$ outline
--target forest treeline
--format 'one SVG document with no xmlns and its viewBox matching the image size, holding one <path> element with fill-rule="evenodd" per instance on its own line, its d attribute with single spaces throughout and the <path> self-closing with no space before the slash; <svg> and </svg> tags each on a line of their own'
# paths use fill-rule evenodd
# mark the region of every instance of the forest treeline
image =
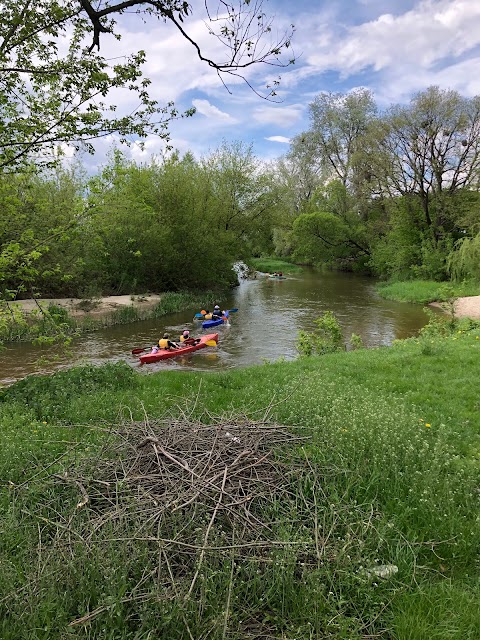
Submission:
<svg viewBox="0 0 480 640">
<path fill-rule="evenodd" d="M 0 286 L 3 299 L 35 295 L 86 297 L 154 291 L 172 291 L 229 286 L 236 280 L 231 265 L 239 258 L 274 255 L 296 262 L 367 273 L 387 279 L 480 280 L 480 97 L 464 98 L 456 92 L 430 87 L 414 97 L 408 105 L 395 105 L 380 113 L 371 93 L 364 89 L 345 94 L 320 94 L 310 105 L 310 128 L 292 139 L 287 155 L 272 163 L 261 162 L 247 144 L 226 141 L 206 158 L 197 159 L 191 154 L 173 153 L 144 164 L 135 163 L 116 148 L 95 175 L 87 175 L 79 160 L 41 169 L 34 165 L 0 177 Z"/>
</svg>

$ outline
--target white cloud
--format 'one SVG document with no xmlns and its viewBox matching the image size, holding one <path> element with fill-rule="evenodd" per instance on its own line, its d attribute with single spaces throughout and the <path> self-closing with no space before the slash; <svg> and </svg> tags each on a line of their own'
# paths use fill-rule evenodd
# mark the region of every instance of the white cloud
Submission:
<svg viewBox="0 0 480 640">
<path fill-rule="evenodd" d="M 269 141 L 281 143 L 290 144 L 291 141 L 290 138 L 289 138 L 282 136 L 271 136 L 264 138 Z"/>
<path fill-rule="evenodd" d="M 288 106 L 267 106 L 254 109 L 252 114 L 255 121 L 261 124 L 265 124 L 274 125 L 282 127 L 288 127 L 300 121 L 303 115 L 305 109 L 304 105 L 293 104 Z"/>
<path fill-rule="evenodd" d="M 338 71 L 346 77 L 370 67 L 378 71 L 394 65 L 409 63 L 418 67 L 430 67 L 450 56 L 458 57 L 480 44 L 480 3 L 469 0 L 422 0 L 415 8 L 401 15 L 384 14 L 373 20 L 357 26 L 349 27 L 345 36 L 330 42 L 328 47 L 322 45 L 322 39 L 314 38 L 318 50 L 309 52 L 307 63 L 311 71 L 317 73 L 334 69 Z"/>
<path fill-rule="evenodd" d="M 215 106 L 211 104 L 208 100 L 200 99 L 194 99 L 192 102 L 193 106 L 195 106 L 198 112 L 208 118 L 233 124 L 239 122 L 227 113 L 223 112 Z"/>
</svg>

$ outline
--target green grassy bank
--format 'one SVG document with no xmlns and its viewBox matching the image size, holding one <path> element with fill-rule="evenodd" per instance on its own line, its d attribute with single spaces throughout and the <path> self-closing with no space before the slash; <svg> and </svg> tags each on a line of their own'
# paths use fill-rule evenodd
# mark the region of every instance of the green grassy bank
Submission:
<svg viewBox="0 0 480 640">
<path fill-rule="evenodd" d="M 0 393 L 1 452 L 0 637 L 7 639 L 87 639 L 281 638 L 285 640 L 375 638 L 406 640 L 473 640 L 479 638 L 480 430 L 478 383 L 480 371 L 480 326 L 466 322 L 445 337 L 434 330 L 387 348 L 330 354 L 215 374 L 165 371 L 154 375 L 140 375 L 124 364 L 76 369 L 21 381 Z M 215 500 L 209 502 L 194 481 L 192 499 L 177 506 L 160 523 L 158 513 L 170 479 L 166 474 L 159 486 L 153 486 L 153 464 L 173 450 L 172 438 L 187 427 L 186 453 L 203 469 L 196 446 L 204 425 L 219 425 L 218 442 L 229 436 L 233 454 L 224 472 L 209 475 L 208 486 L 216 486 Z M 225 484 L 246 454 L 254 455 L 258 471 L 270 459 L 273 479 L 255 473 L 263 489 L 256 494 L 247 492 L 247 470 L 238 481 L 239 500 L 230 500 L 233 484 Z M 144 451 L 145 442 L 131 449 L 132 435 L 138 432 L 157 447 L 140 478 L 122 475 L 134 452 Z M 236 442 L 232 433 L 246 434 L 265 433 L 257 453 L 247 441 Z M 192 464 L 168 454 L 171 473 L 191 473 Z M 293 433 L 297 440 L 281 441 L 281 433 Z M 111 481 L 112 465 L 117 471 L 117 480 Z M 234 510 L 241 524 L 233 528 Z M 223 444 L 222 456 L 231 450 Z"/>
<path fill-rule="evenodd" d="M 409 281 L 384 283 L 377 284 L 377 289 L 380 295 L 384 298 L 403 302 L 407 302 L 427 304 L 434 301 L 441 302 L 447 302 L 453 298 L 480 295 L 480 284 L 475 282 L 447 283 L 443 283 L 434 281 L 414 280 Z"/>
<path fill-rule="evenodd" d="M 287 275 L 294 273 L 299 273 L 303 270 L 301 266 L 276 258 L 250 258 L 248 262 L 250 266 L 259 271 L 267 273 L 282 272 Z"/>
</svg>

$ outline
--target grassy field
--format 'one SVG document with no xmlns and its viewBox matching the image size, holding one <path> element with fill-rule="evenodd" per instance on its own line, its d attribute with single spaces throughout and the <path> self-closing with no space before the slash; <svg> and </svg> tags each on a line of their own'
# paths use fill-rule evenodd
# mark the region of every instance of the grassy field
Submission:
<svg viewBox="0 0 480 640">
<path fill-rule="evenodd" d="M 248 263 L 259 271 L 266 273 L 282 272 L 286 275 L 294 273 L 299 273 L 303 270 L 301 266 L 275 258 L 251 258 Z"/>
<path fill-rule="evenodd" d="M 343 352 L 213 374 L 168 371 L 143 377 L 124 364 L 75 369 L 50 376 L 25 379 L 0 393 L 2 535 L 0 539 L 0 638 L 8 639 L 121 639 L 246 638 L 317 639 L 477 640 L 480 628 L 479 498 L 480 452 L 480 326 L 465 321 L 447 333 L 433 325 L 417 339 L 402 341 L 389 348 Z M 129 480 L 120 473 L 128 464 L 132 433 L 142 432 L 168 450 L 166 421 L 173 430 L 191 426 L 192 444 L 206 424 L 231 438 L 233 457 L 222 473 L 207 482 L 218 487 L 214 502 L 199 500 L 196 482 L 191 483 L 194 498 L 158 521 L 160 486 L 152 503 L 152 475 Z M 269 488 L 257 496 L 244 491 L 244 499 L 229 503 L 224 490 L 227 475 L 249 451 L 231 435 L 248 428 L 253 432 L 272 426 L 299 439 L 280 445 L 271 433 L 256 454 L 259 461 L 271 460 L 272 480 L 258 479 Z M 190 468 L 179 456 L 170 457 L 170 468 Z M 236 508 L 243 526 L 233 528 L 233 515 Z M 113 487 L 109 474 L 113 464 L 119 473 Z"/>
<path fill-rule="evenodd" d="M 377 284 L 377 289 L 380 295 L 384 298 L 404 302 L 409 302 L 427 304 L 434 301 L 445 302 L 452 298 L 480 295 L 480 284 L 472 282 L 452 283 L 453 282 L 441 283 L 433 281 L 413 280 L 412 281 L 383 283 Z"/>
</svg>

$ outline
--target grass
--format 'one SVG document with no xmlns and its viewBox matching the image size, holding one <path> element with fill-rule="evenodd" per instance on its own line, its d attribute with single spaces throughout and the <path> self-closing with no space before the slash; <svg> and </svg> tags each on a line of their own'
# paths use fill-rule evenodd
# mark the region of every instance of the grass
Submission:
<svg viewBox="0 0 480 640">
<path fill-rule="evenodd" d="M 454 327 L 433 325 L 417 339 L 402 341 L 392 347 L 331 354 L 213 374 L 169 371 L 143 377 L 122 364 L 74 369 L 47 377 L 31 377 L 0 392 L 0 426 L 2 437 L 0 460 L 2 535 L 0 539 L 0 637 L 10 640 L 82 638 L 97 639 L 210 638 L 349 639 L 372 637 L 400 640 L 475 640 L 480 626 L 478 603 L 480 527 L 478 481 L 480 470 L 480 411 L 477 382 L 480 372 L 480 327 L 471 321 Z M 129 521 L 111 522 L 86 545 L 82 539 L 97 508 L 76 509 L 80 494 L 75 484 L 52 482 L 52 473 L 73 475 L 80 464 L 98 468 L 109 436 L 109 426 L 179 413 L 208 421 L 214 416 L 242 415 L 260 417 L 269 405 L 271 420 L 311 436 L 309 441 L 277 455 L 305 467 L 303 474 L 290 484 L 291 500 L 279 505 L 274 534 L 317 550 L 313 557 L 294 549 L 236 565 L 230 555 L 207 559 L 192 600 L 165 593 L 157 579 L 157 549 L 145 540 L 131 540 Z M 367 570 L 382 564 L 396 565 L 399 572 L 387 579 L 376 578 Z M 87 615 L 85 623 L 69 627 L 69 622 Z"/>
<path fill-rule="evenodd" d="M 377 285 L 377 289 L 380 295 L 384 298 L 403 302 L 409 302 L 426 304 L 434 301 L 445 302 L 452 298 L 480 295 L 480 284 L 474 282 L 450 283 L 441 283 L 433 281 L 415 280 L 410 281 L 385 283 Z"/>
<path fill-rule="evenodd" d="M 303 270 L 301 266 L 280 259 L 272 258 L 251 258 L 249 261 L 249 265 L 253 266 L 256 270 L 267 273 L 282 272 L 285 274 L 299 273 Z"/>
<path fill-rule="evenodd" d="M 28 316 L 18 312 L 11 314 L 5 309 L 0 309 L 0 343 L 5 342 L 60 342 L 84 333 L 121 324 L 127 324 L 147 319 L 156 318 L 190 308 L 200 308 L 208 303 L 212 305 L 218 298 L 218 292 L 207 291 L 202 293 L 178 292 L 168 292 L 163 294 L 159 303 L 151 308 L 144 308 L 132 306 L 122 307 L 99 317 L 90 317 L 74 318 L 68 315 L 68 310 L 51 304 L 41 315 L 37 310 Z"/>
</svg>

